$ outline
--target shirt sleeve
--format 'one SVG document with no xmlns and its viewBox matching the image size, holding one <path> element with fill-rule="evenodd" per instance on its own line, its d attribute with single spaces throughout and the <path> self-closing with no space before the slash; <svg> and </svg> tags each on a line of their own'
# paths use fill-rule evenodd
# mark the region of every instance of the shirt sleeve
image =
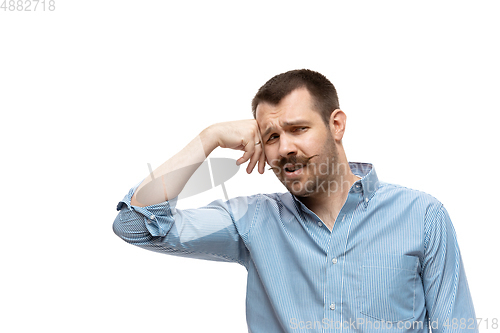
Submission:
<svg viewBox="0 0 500 333">
<path fill-rule="evenodd" d="M 259 196 L 241 197 L 234 198 L 227 201 L 216 200 L 205 206 L 195 209 L 176 210 L 177 197 L 168 201 L 144 207 L 140 207 L 131 205 L 131 199 L 140 182 L 129 191 L 129 192 L 117 205 L 118 214 L 113 223 L 113 230 L 117 236 L 129 243 L 145 249 L 166 254 L 201 259 L 217 261 L 236 262 L 248 268 L 249 253 L 245 243 L 253 221 L 258 210 Z"/>
<path fill-rule="evenodd" d="M 438 208 L 430 214 L 425 224 L 425 239 L 424 243 L 425 249 L 422 272 L 422 277 L 427 311 L 432 332 L 478 332 L 473 304 L 467 281 L 455 231 L 448 213 L 441 203 Z"/>
</svg>

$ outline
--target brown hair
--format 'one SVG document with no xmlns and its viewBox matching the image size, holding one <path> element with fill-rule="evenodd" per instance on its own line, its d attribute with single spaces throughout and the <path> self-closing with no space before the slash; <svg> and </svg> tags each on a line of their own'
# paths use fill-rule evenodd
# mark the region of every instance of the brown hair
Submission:
<svg viewBox="0 0 500 333">
<path fill-rule="evenodd" d="M 275 76 L 265 83 L 258 91 L 252 101 L 252 107 L 253 117 L 256 118 L 256 110 L 259 103 L 266 102 L 276 106 L 285 97 L 296 89 L 306 87 L 313 98 L 314 102 L 313 108 L 320 113 L 324 122 L 328 127 L 331 112 L 339 108 L 339 103 L 337 93 L 333 84 L 323 75 L 314 71 L 306 69 L 299 69 L 286 72 Z"/>
</svg>

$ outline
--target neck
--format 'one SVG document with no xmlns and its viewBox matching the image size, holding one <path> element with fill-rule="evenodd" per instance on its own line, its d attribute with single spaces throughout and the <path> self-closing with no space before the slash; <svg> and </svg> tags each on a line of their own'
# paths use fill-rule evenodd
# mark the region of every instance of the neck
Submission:
<svg viewBox="0 0 500 333">
<path fill-rule="evenodd" d="M 352 184 L 360 178 L 351 172 L 350 168 L 347 168 L 346 172 L 342 174 L 337 174 L 332 184 L 336 184 L 336 190 L 329 188 L 315 193 L 306 197 L 297 197 L 300 201 L 320 218 L 331 231 L 337 218 L 337 217 L 345 202 Z"/>
</svg>

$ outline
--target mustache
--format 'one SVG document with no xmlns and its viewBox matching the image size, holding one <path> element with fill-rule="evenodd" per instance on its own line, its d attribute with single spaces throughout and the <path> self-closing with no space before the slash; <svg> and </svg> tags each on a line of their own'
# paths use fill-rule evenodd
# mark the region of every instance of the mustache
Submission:
<svg viewBox="0 0 500 333">
<path fill-rule="evenodd" d="M 296 165 L 298 164 L 304 166 L 308 164 L 311 159 L 319 155 L 313 155 L 311 156 L 307 156 L 301 157 L 293 156 L 289 158 L 281 158 L 276 166 L 271 165 L 271 167 L 267 170 L 272 170 L 275 172 L 279 172 L 285 168 L 283 167 L 287 164 L 291 164 Z"/>
</svg>

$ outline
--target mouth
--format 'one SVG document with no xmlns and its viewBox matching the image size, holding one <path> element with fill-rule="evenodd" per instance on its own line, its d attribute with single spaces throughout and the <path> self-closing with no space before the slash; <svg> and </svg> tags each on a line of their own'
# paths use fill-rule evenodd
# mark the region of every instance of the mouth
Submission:
<svg viewBox="0 0 500 333">
<path fill-rule="evenodd" d="M 292 165 L 294 164 L 286 164 L 284 168 L 285 174 L 287 177 L 291 177 L 299 175 L 302 173 L 304 165 L 300 164 Z"/>
</svg>

